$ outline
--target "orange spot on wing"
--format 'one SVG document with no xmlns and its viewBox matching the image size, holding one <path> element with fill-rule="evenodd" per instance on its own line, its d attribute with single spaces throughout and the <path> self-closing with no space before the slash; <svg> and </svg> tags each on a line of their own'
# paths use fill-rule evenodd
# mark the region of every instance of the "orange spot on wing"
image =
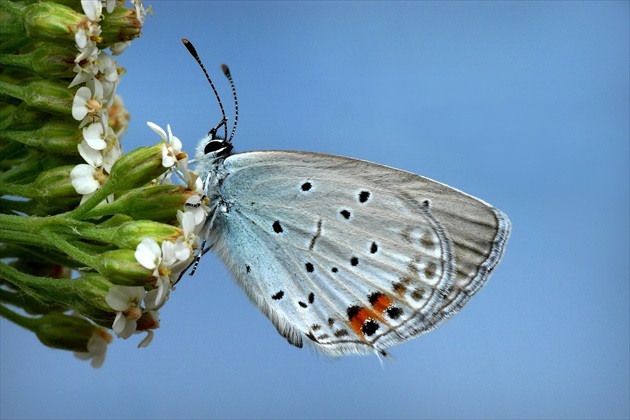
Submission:
<svg viewBox="0 0 630 420">
<path fill-rule="evenodd" d="M 379 313 L 383 313 L 386 309 L 392 305 L 392 300 L 387 296 L 383 294 L 381 294 L 376 301 L 376 302 L 373 303 L 373 307 L 375 311 Z"/>
<path fill-rule="evenodd" d="M 381 316 L 368 308 L 363 307 L 358 310 L 356 314 L 349 319 L 351 327 L 359 337 L 364 337 L 364 334 L 362 328 L 364 324 L 367 319 L 376 319 L 381 320 L 382 318 Z"/>
</svg>

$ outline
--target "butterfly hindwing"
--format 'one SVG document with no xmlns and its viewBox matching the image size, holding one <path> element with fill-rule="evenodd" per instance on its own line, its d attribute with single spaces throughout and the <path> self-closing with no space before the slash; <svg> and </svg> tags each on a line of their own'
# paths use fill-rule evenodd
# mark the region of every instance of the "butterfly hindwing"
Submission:
<svg viewBox="0 0 630 420">
<path fill-rule="evenodd" d="M 298 347 L 306 340 L 328 355 L 339 356 L 349 353 L 383 352 L 386 348 L 431 330 L 458 311 L 485 282 L 501 257 L 510 226 L 506 215 L 482 201 L 437 182 L 406 172 L 364 161 L 336 156 L 302 152 L 260 151 L 231 155 L 222 163 L 225 176 L 217 188 L 219 205 L 211 236 L 212 246 L 256 305 L 269 317 L 280 333 Z"/>
</svg>

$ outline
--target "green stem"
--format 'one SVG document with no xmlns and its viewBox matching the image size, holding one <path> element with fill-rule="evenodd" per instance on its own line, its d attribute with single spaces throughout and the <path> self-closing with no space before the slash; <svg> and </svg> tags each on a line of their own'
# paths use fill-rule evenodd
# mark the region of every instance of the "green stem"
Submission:
<svg viewBox="0 0 630 420">
<path fill-rule="evenodd" d="M 34 198 L 38 195 L 36 190 L 33 188 L 32 184 L 25 185 L 21 185 L 10 183 L 0 182 L 0 194 L 5 195 L 9 195 L 30 198 Z"/>
<path fill-rule="evenodd" d="M 108 180 L 106 183 L 101 186 L 101 188 L 96 191 L 93 196 L 92 196 L 78 207 L 71 211 L 58 216 L 65 219 L 69 219 L 80 220 L 85 218 L 89 214 L 91 210 L 97 206 L 102 202 L 107 199 L 108 196 L 114 192 L 114 187 L 113 183 Z"/>
<path fill-rule="evenodd" d="M 27 89 L 24 87 L 5 82 L 0 81 L 0 95 L 8 96 L 19 99 L 25 101 L 27 94 Z"/>
<path fill-rule="evenodd" d="M 12 311 L 5 306 L 0 303 L 0 316 L 1 316 L 35 333 L 37 324 L 37 319 L 23 316 L 16 313 L 17 312 Z"/>
<path fill-rule="evenodd" d="M 0 54 L 0 65 L 7 66 L 19 67 L 23 67 L 30 68 L 32 54 Z"/>
<path fill-rule="evenodd" d="M 74 285 L 74 280 L 68 279 L 39 277 L 23 273 L 7 264 L 0 261 L 0 277 L 12 284 L 28 295 L 37 300 L 44 303 L 66 302 L 73 293 Z"/>
<path fill-rule="evenodd" d="M 0 214 L 0 240 L 7 242 L 16 243 L 44 248 L 52 248 L 63 252 L 75 260 L 87 266 L 94 267 L 98 264 L 98 257 L 85 252 L 69 243 L 64 236 L 53 232 L 57 230 L 77 232 L 74 236 L 70 233 L 74 238 L 80 237 L 79 228 L 90 225 L 84 222 L 77 222 L 70 219 L 62 219 L 58 217 L 28 217 L 12 215 L 4 215 Z"/>
</svg>

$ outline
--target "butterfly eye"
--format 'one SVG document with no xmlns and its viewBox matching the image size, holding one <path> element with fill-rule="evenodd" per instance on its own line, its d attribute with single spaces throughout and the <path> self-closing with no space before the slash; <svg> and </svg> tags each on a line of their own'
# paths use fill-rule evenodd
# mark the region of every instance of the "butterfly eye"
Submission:
<svg viewBox="0 0 630 420">
<path fill-rule="evenodd" d="M 223 148 L 226 147 L 226 142 L 223 140 L 212 140 L 205 146 L 204 151 L 205 154 L 210 154 L 208 153 L 214 152 Z"/>
</svg>

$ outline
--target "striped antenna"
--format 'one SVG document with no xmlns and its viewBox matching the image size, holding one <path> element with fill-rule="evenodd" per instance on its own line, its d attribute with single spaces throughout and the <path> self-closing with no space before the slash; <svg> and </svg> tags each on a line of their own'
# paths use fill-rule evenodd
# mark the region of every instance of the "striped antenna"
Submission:
<svg viewBox="0 0 630 420">
<path fill-rule="evenodd" d="M 227 125 L 226 123 L 227 119 L 226 114 L 218 93 L 209 75 L 191 42 L 187 39 L 183 37 L 182 41 L 185 46 L 189 52 L 197 62 L 201 68 L 207 79 L 214 93 L 220 107 L 222 115 L 222 120 L 215 128 L 211 129 L 209 134 L 215 135 L 217 129 L 223 125 L 225 133 L 225 139 L 229 142 L 227 139 Z M 231 82 L 231 79 L 228 75 L 228 78 Z M 235 129 L 235 125 L 233 131 L 233 133 Z"/>
<path fill-rule="evenodd" d="M 238 120 L 238 104 L 236 91 L 234 83 L 229 69 L 226 64 L 221 64 L 221 68 L 224 74 L 227 78 L 230 84 L 232 90 L 235 109 L 234 121 L 231 133 L 228 142 L 231 142 L 235 134 L 236 129 Z"/>
</svg>

